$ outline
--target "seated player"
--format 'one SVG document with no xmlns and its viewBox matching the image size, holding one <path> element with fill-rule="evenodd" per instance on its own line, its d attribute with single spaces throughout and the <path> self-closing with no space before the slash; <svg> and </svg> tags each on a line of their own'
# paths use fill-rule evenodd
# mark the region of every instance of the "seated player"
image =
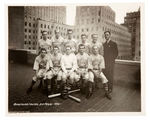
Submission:
<svg viewBox="0 0 150 122">
<path fill-rule="evenodd" d="M 48 72 L 48 79 L 50 79 L 50 81 L 53 77 L 55 82 L 56 80 L 55 84 L 52 84 L 57 86 L 57 88 L 53 90 L 59 90 L 60 88 L 61 82 L 62 72 L 61 68 L 60 63 L 62 56 L 61 52 L 60 54 L 59 51 L 59 47 L 58 46 L 54 46 L 53 50 L 53 54 L 51 54 L 50 58 L 51 56 L 51 59 L 53 66 L 51 69 L 52 70 Z M 53 86 L 52 86 L 53 88 L 55 87 Z"/>
<path fill-rule="evenodd" d="M 61 67 L 63 72 L 62 73 L 62 79 L 63 85 L 63 89 L 69 88 L 68 85 L 68 84 L 73 85 L 75 81 L 78 81 L 75 79 L 77 68 L 77 61 L 76 57 L 74 53 L 72 53 L 72 50 L 70 45 L 67 45 L 66 47 L 66 51 L 65 51 L 66 53 L 62 56 L 61 61 Z"/>
<path fill-rule="evenodd" d="M 35 71 L 35 76 L 33 78 L 30 86 L 27 90 L 27 94 L 29 94 L 31 92 L 34 85 L 38 80 L 44 80 L 45 84 L 46 83 L 47 88 L 47 92 L 48 94 L 51 90 L 50 82 L 47 78 L 47 74 L 48 70 L 52 67 L 52 63 L 47 54 L 47 52 L 45 48 L 41 48 L 40 53 L 40 55 L 36 57 L 34 64 L 33 70 Z"/>
<path fill-rule="evenodd" d="M 88 98 L 88 95 L 89 97 L 92 92 L 93 82 L 94 82 L 93 80 L 94 76 L 92 72 L 89 71 L 90 67 L 90 65 L 89 58 L 90 58 L 88 54 L 86 53 L 85 52 L 85 46 L 84 44 L 80 44 L 79 47 L 79 52 L 76 56 L 77 58 L 78 68 L 77 72 L 78 78 L 80 78 L 82 80 L 81 87 L 81 92 L 84 92 L 82 93 L 86 92 Z"/>
<path fill-rule="evenodd" d="M 99 54 L 99 52 L 98 45 L 97 47 L 96 45 L 92 47 L 93 54 L 90 56 L 90 60 L 92 67 L 92 71 L 94 75 L 94 79 L 96 83 L 100 81 L 98 80 L 101 79 L 105 90 L 105 96 L 109 99 L 111 99 L 111 97 L 108 91 L 108 81 L 104 74 L 103 75 L 102 69 L 106 68 L 105 67 L 104 59 L 102 55 Z"/>
</svg>

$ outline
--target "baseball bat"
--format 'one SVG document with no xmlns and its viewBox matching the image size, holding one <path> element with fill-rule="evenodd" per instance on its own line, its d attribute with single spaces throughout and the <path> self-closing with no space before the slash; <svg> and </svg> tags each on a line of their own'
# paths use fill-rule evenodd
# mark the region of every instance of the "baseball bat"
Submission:
<svg viewBox="0 0 150 122">
<path fill-rule="evenodd" d="M 79 89 L 75 89 L 77 90 L 72 90 L 67 93 L 70 93 L 68 94 L 73 93 L 81 90 Z"/>
<path fill-rule="evenodd" d="M 57 93 L 57 94 L 48 95 L 48 98 L 53 98 L 61 95 L 61 93 Z"/>
<path fill-rule="evenodd" d="M 74 100 L 75 100 L 75 101 L 80 103 L 82 101 L 80 99 L 71 95 L 68 95 L 68 97 Z"/>
</svg>

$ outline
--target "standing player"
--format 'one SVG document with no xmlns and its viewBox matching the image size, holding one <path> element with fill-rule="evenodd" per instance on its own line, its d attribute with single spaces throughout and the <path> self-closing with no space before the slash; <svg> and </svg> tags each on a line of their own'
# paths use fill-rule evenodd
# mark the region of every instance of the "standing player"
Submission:
<svg viewBox="0 0 150 122">
<path fill-rule="evenodd" d="M 59 53 L 59 49 L 56 45 L 54 48 L 53 46 L 53 53 L 51 54 L 51 58 L 53 66 L 51 69 L 51 71 L 49 71 L 48 75 L 48 79 L 50 79 L 50 80 L 55 77 L 54 81 L 56 78 L 56 83 L 55 83 L 57 86 L 56 90 L 59 90 L 61 84 L 62 72 L 60 63 L 62 56 L 62 55 L 63 54 Z"/>
<path fill-rule="evenodd" d="M 51 48 L 52 45 L 50 40 L 48 39 L 47 35 L 47 31 L 43 31 L 42 34 L 42 39 L 39 40 L 37 44 L 37 55 L 38 55 L 41 48 L 45 48 L 47 52 L 48 56 L 50 54 Z"/>
<path fill-rule="evenodd" d="M 78 47 L 78 51 L 79 49 L 79 45 L 82 44 L 85 46 L 85 52 L 90 55 L 90 45 L 87 41 L 87 35 L 86 34 L 82 34 L 81 37 L 81 42 L 79 42 Z"/>
<path fill-rule="evenodd" d="M 54 48 L 56 45 L 59 49 L 60 53 L 62 53 L 63 47 L 64 38 L 60 35 L 60 31 L 58 30 L 59 29 L 55 30 L 55 36 L 53 36 L 51 40 L 52 42 L 52 47 Z"/>
<path fill-rule="evenodd" d="M 77 79 L 75 79 L 77 68 L 77 59 L 74 53 L 70 52 L 73 50 L 71 50 L 71 46 L 69 45 L 68 45 L 66 47 L 66 53 L 62 56 L 61 61 L 61 67 L 63 72 L 62 74 L 63 88 L 66 89 L 67 85 L 68 84 L 69 84 L 73 85 L 76 80 L 77 82 Z"/>
<path fill-rule="evenodd" d="M 47 52 L 45 48 L 41 48 L 40 55 L 36 57 L 34 64 L 33 70 L 35 71 L 35 75 L 32 80 L 32 82 L 30 86 L 27 90 L 27 94 L 29 94 L 31 92 L 34 85 L 38 80 L 44 80 L 44 82 L 45 82 L 47 86 L 47 89 L 48 95 L 50 91 L 51 93 L 51 89 L 50 82 L 47 78 L 47 74 L 48 70 L 52 67 L 52 63 L 50 59 L 49 60 L 49 56 L 47 56 Z"/>
<path fill-rule="evenodd" d="M 91 35 L 92 41 L 90 45 L 90 54 L 94 53 L 92 51 L 92 47 L 96 45 L 98 48 L 98 50 L 99 54 L 103 56 L 104 51 L 103 53 L 103 47 L 102 43 L 98 42 L 98 35 L 97 34 L 93 34 Z"/>
<path fill-rule="evenodd" d="M 93 53 L 90 57 L 90 61 L 92 66 L 92 72 L 94 73 L 94 77 L 95 83 L 99 82 L 99 79 L 101 79 L 104 87 L 105 92 L 105 96 L 109 99 L 111 99 L 111 97 L 108 91 L 108 81 L 104 74 L 103 75 L 102 69 L 106 68 L 105 67 L 104 59 L 103 56 L 102 57 L 99 53 L 99 52 L 98 48 L 99 50 L 98 46 L 94 46 L 92 47 Z"/>
<path fill-rule="evenodd" d="M 93 73 L 88 70 L 92 68 L 90 68 L 90 63 L 89 58 L 90 58 L 88 54 L 86 53 L 85 52 L 85 45 L 81 44 L 79 46 L 79 52 L 76 56 L 77 58 L 78 68 L 77 73 L 80 79 L 82 78 L 82 82 L 81 91 L 83 92 L 87 91 L 86 92 L 88 98 L 91 94 L 92 92 L 93 83 L 94 83 L 93 79 L 94 77 Z M 85 89 L 86 88 L 88 89 Z"/>
<path fill-rule="evenodd" d="M 65 40 L 63 45 L 64 47 L 64 51 L 65 53 L 66 46 L 69 45 L 71 46 L 72 52 L 76 54 L 77 52 L 77 42 L 74 38 L 73 40 L 73 36 L 72 33 L 73 35 L 73 30 L 69 29 L 67 31 L 67 36 L 68 36 L 66 40 Z"/>
</svg>

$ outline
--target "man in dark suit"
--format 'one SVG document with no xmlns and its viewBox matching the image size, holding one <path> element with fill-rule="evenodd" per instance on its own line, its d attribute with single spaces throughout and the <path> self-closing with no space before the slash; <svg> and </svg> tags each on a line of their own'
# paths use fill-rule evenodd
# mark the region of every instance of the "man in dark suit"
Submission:
<svg viewBox="0 0 150 122">
<path fill-rule="evenodd" d="M 104 54 L 105 66 L 104 73 L 105 75 L 108 80 L 108 84 L 109 92 L 111 93 L 113 89 L 113 80 L 114 70 L 115 60 L 117 57 L 118 56 L 118 52 L 117 43 L 113 42 L 110 38 L 111 36 L 111 32 L 109 31 L 105 31 L 104 34 L 106 41 L 103 45 L 104 50 Z"/>
</svg>

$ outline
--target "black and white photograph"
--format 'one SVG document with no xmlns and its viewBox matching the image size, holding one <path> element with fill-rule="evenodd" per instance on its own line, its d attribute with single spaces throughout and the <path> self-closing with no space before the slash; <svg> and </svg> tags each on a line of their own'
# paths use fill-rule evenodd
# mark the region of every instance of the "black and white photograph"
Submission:
<svg viewBox="0 0 150 122">
<path fill-rule="evenodd" d="M 43 5 L 10 5 L 6 6 L 8 17 L 8 88 L 8 113 L 56 113 L 88 113 L 121 112 L 140 113 L 143 111 L 142 106 L 142 90 L 144 83 L 141 79 L 141 30 L 143 10 L 143 4 L 139 3 L 114 3 L 112 4 L 83 4 Z"/>
</svg>

